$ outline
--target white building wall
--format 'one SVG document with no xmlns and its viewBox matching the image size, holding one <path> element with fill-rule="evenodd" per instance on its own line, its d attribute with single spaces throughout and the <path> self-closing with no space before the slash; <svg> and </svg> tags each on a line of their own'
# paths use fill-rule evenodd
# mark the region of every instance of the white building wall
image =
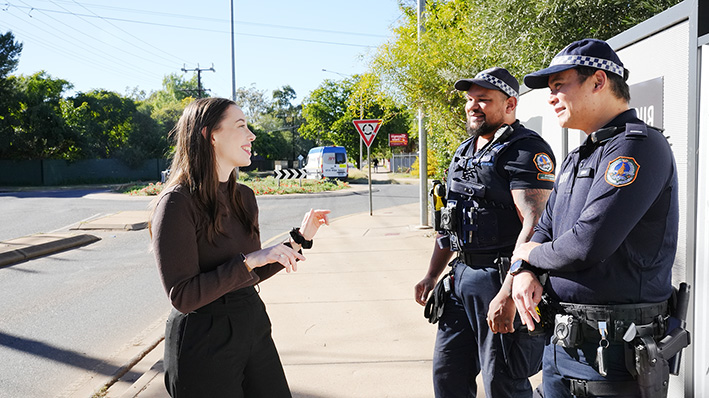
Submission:
<svg viewBox="0 0 709 398">
<path fill-rule="evenodd" d="M 699 147 L 697 197 L 697 204 L 696 261 L 694 286 L 692 290 L 695 300 L 694 312 L 695 316 L 694 332 L 692 336 L 692 349 L 694 353 L 694 371 L 693 375 L 695 396 L 699 398 L 709 396 L 709 333 L 709 292 L 706 288 L 709 284 L 709 155 L 709 101 L 709 45 L 704 45 L 701 50 L 700 59 L 704 59 L 700 74 L 701 80 L 699 122 Z"/>
</svg>

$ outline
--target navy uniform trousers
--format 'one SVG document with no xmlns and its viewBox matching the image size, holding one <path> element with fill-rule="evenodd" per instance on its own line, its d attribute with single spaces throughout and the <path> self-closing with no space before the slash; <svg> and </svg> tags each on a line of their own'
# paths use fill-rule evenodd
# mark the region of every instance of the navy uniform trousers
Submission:
<svg viewBox="0 0 709 398">
<path fill-rule="evenodd" d="M 515 320 L 515 334 L 492 334 L 486 320 L 489 304 L 501 287 L 499 272 L 496 266 L 476 268 L 467 266 L 458 260 L 454 260 L 454 280 L 452 293 L 446 302 L 443 315 L 439 321 L 433 360 L 434 391 L 437 398 L 455 398 L 476 397 L 477 391 L 476 377 L 481 371 L 486 397 L 503 398 L 507 397 L 522 398 L 532 398 L 532 389 L 527 377 L 536 374 L 540 370 L 544 346 L 544 336 L 531 337 L 527 332 L 519 332 L 521 324 L 517 316 Z"/>
<path fill-rule="evenodd" d="M 213 302 L 191 313 L 183 314 L 173 309 L 167 321 L 164 358 L 165 382 L 168 391 L 173 398 L 290 398 L 291 395 L 277 351 L 271 336 L 271 324 L 262 301 L 252 286 L 225 295 Z"/>
<path fill-rule="evenodd" d="M 574 395 L 570 394 L 568 378 L 599 381 L 633 381 L 633 377 L 628 371 L 625 364 L 625 353 L 623 344 L 613 343 L 607 348 L 604 356 L 608 374 L 605 378 L 599 374 L 595 367 L 596 356 L 598 344 L 585 342 L 578 348 L 564 348 L 551 343 L 546 346 L 544 354 L 543 387 L 545 397 L 564 398 L 570 398 Z M 614 394 L 613 398 L 640 398 L 635 395 Z"/>
</svg>

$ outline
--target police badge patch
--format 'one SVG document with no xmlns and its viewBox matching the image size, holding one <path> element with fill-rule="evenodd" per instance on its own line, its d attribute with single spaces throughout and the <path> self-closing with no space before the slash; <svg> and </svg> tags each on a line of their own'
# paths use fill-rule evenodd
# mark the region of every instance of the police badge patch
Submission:
<svg viewBox="0 0 709 398">
<path fill-rule="evenodd" d="M 545 173 L 551 173 L 554 169 L 554 165 L 552 160 L 550 156 L 545 153 L 539 153 L 534 156 L 535 165 L 540 172 Z"/>
<path fill-rule="evenodd" d="M 605 178 L 606 182 L 615 187 L 621 187 L 629 185 L 634 182 L 637 176 L 638 170 L 640 166 L 634 158 L 621 156 L 610 162 L 605 174 Z"/>
</svg>

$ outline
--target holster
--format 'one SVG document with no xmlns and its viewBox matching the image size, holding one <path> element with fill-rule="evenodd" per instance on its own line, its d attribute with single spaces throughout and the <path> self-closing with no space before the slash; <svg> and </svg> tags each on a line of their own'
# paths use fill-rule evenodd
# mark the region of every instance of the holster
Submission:
<svg viewBox="0 0 709 398">
<path fill-rule="evenodd" d="M 437 323 L 440 318 L 443 314 L 445 306 L 445 303 L 449 296 L 452 288 L 453 277 L 453 273 L 452 271 L 438 281 L 431 293 L 424 308 L 424 317 L 428 319 L 429 322 L 433 324 Z"/>
<path fill-rule="evenodd" d="M 668 391 L 670 368 L 669 360 L 673 358 L 678 365 L 680 351 L 690 344 L 690 334 L 685 328 L 685 320 L 689 297 L 689 286 L 685 283 L 681 283 L 679 290 L 675 292 L 676 297 L 670 308 L 674 318 L 681 322 L 657 343 L 653 337 L 654 329 L 652 324 L 638 326 L 632 323 L 622 338 L 632 347 L 633 358 L 626 354 L 626 366 L 631 373 L 636 376 L 640 390 L 641 398 L 667 398 Z M 678 371 L 678 367 L 673 366 L 673 374 Z M 631 366 L 631 361 L 634 357 L 634 366 Z"/>
<path fill-rule="evenodd" d="M 652 325 L 644 325 L 639 327 L 632 324 L 624 338 L 628 338 L 627 342 L 631 344 L 634 356 L 634 368 L 627 369 L 632 373 L 635 374 L 640 392 L 641 398 L 663 398 L 667 397 L 670 371 L 668 362 L 652 335 Z M 630 339 L 634 329 L 637 333 L 634 338 Z"/>
</svg>

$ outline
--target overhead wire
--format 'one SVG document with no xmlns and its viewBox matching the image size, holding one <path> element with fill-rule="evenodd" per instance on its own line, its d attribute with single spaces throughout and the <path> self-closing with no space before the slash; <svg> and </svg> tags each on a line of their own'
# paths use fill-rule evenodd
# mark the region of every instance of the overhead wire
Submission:
<svg viewBox="0 0 709 398">
<path fill-rule="evenodd" d="M 174 18 L 181 18 L 191 21 L 199 20 L 209 22 L 216 22 L 228 24 L 230 21 L 226 19 L 179 14 L 120 7 L 103 5 L 92 3 L 83 3 L 96 8 L 100 8 L 133 14 L 141 14 Z M 380 38 L 385 38 L 388 36 L 361 32 L 351 32 L 332 30 L 304 27 L 253 22 L 249 21 L 235 20 L 235 24 L 250 26 L 256 26 L 272 28 L 308 31 L 319 33 L 330 33 L 356 36 Z M 68 2 L 69 0 L 55 0 L 62 2 Z M 70 0 L 75 3 L 80 4 L 75 0 Z M 41 1 L 53 1 L 51 0 L 38 0 Z"/>
<path fill-rule="evenodd" d="M 181 63 L 187 63 L 187 61 L 178 57 L 171 53 L 167 52 L 160 48 L 147 42 L 139 37 L 134 35 L 128 31 L 113 23 L 109 20 L 87 8 L 82 4 L 75 0 L 72 2 L 83 8 L 97 17 L 101 19 L 105 22 L 129 36 L 138 41 L 172 58 L 171 62 L 174 62 L 176 60 Z M 130 44 L 127 40 L 123 39 L 116 35 L 113 36 L 116 37 L 129 44 Z M 162 58 L 166 60 L 168 58 Z"/>
<path fill-rule="evenodd" d="M 104 70 L 112 71 L 125 77 L 134 78 L 139 75 L 128 73 L 127 74 L 125 69 L 120 69 L 115 67 L 114 64 L 101 62 L 95 58 L 86 56 L 85 53 L 77 52 L 70 48 L 62 45 L 47 43 L 45 39 L 41 39 L 28 32 L 23 32 L 22 28 L 11 27 L 13 31 L 21 32 L 23 36 L 33 39 L 33 42 L 38 45 L 51 51 L 64 56 L 68 55 L 88 64 L 93 65 Z M 38 30 L 43 31 L 53 36 L 53 33 L 33 23 L 28 21 L 21 17 L 14 14 L 12 8 L 2 11 L 14 17 Z"/>
<path fill-rule="evenodd" d="M 114 21 L 138 24 L 173 28 L 186 30 L 207 32 L 225 34 L 230 34 L 230 31 L 171 24 L 152 22 L 124 18 L 108 17 L 101 17 L 107 21 Z M 324 44 L 368 48 L 374 46 L 372 45 L 327 41 L 268 35 L 261 35 L 239 32 L 234 32 L 238 36 L 257 37 L 281 40 L 296 41 Z M 372 35 L 356 33 L 327 30 L 293 27 L 282 25 L 259 24 L 247 22 L 238 22 L 241 24 L 250 24 L 269 27 L 277 27 L 287 29 L 293 29 L 323 33 L 332 33 L 348 35 L 370 36 L 377 37 L 386 37 L 379 35 Z M 20 8 L 27 8 L 48 13 L 68 14 L 81 17 L 96 18 L 96 16 L 88 14 L 80 14 L 72 12 L 25 6 L 27 7 L 14 6 Z M 221 22 L 227 22 L 223 20 L 215 20 Z M 193 20 L 200 18 L 192 17 Z"/>
<path fill-rule="evenodd" d="M 102 41 L 95 36 L 87 34 L 85 31 L 80 30 L 73 26 L 63 21 L 53 17 L 43 10 L 32 7 L 32 10 L 35 10 L 61 25 L 65 26 L 85 37 L 89 38 L 91 42 L 96 42 L 102 45 L 110 47 L 131 57 L 136 56 L 130 52 L 116 46 L 111 45 Z M 84 43 L 79 39 L 65 32 L 62 32 L 55 27 L 51 26 L 51 29 L 57 30 L 58 33 L 62 33 L 76 42 L 80 44 L 82 48 L 86 48 L 86 46 L 90 46 L 89 50 L 98 52 L 120 64 L 125 62 L 124 60 L 100 48 L 90 44 L 88 42 Z M 174 65 L 170 64 L 160 64 L 159 62 L 152 60 L 148 61 L 171 69 Z M 18 0 L 21 2 L 29 6 L 24 0 Z M 50 25 L 44 21 L 39 21 L 45 23 L 48 27 Z"/>
<path fill-rule="evenodd" d="M 125 76 L 127 71 L 136 76 L 150 75 L 157 76 L 154 71 L 139 67 L 134 63 L 127 62 L 125 58 L 117 57 L 90 43 L 98 42 L 103 46 L 109 46 L 133 58 L 134 54 L 106 43 L 68 24 L 48 14 L 58 14 L 71 15 L 81 21 L 132 46 L 150 55 L 140 59 L 164 67 L 176 72 L 177 68 L 173 63 L 189 64 L 190 63 L 154 45 L 123 28 L 117 23 L 127 23 L 195 31 L 209 32 L 227 35 L 231 33 L 226 30 L 142 20 L 101 15 L 95 11 L 100 9 L 125 13 L 158 16 L 175 19 L 187 19 L 192 22 L 200 21 L 226 24 L 230 21 L 223 19 L 152 11 L 82 2 L 75 0 L 34 0 L 51 4 L 59 9 L 32 6 L 23 0 L 12 0 L 13 5 L 8 1 L 5 8 L 17 8 L 20 13 L 25 9 L 28 17 L 56 31 L 51 33 L 41 27 L 13 14 L 16 17 L 42 31 L 49 33 L 58 38 L 65 38 L 66 42 L 76 43 L 75 47 L 84 50 L 79 52 L 67 50 L 65 46 L 56 46 L 65 49 L 60 51 L 82 59 L 89 63 Z M 387 36 L 373 34 L 341 31 L 242 21 L 236 21 L 237 25 L 264 27 L 272 29 L 284 29 L 308 32 L 326 33 L 331 37 L 335 35 L 343 35 L 378 38 Z M 263 34 L 234 32 L 237 36 L 241 36 L 329 45 L 368 48 L 377 47 L 372 45 Z M 87 41 L 76 38 L 65 30 L 32 16 L 38 13 L 91 39 Z M 122 33 L 110 32 L 97 24 L 90 22 L 91 19 L 98 19 Z M 60 4 L 82 7 L 85 12 L 76 12 Z M 40 40 L 36 40 L 38 44 L 57 52 L 55 47 L 47 45 Z M 85 57 L 84 53 L 94 54 L 98 53 L 99 57 Z M 168 66 L 159 60 L 170 63 Z M 18 1 L 25 5 L 18 5 Z"/>
</svg>

